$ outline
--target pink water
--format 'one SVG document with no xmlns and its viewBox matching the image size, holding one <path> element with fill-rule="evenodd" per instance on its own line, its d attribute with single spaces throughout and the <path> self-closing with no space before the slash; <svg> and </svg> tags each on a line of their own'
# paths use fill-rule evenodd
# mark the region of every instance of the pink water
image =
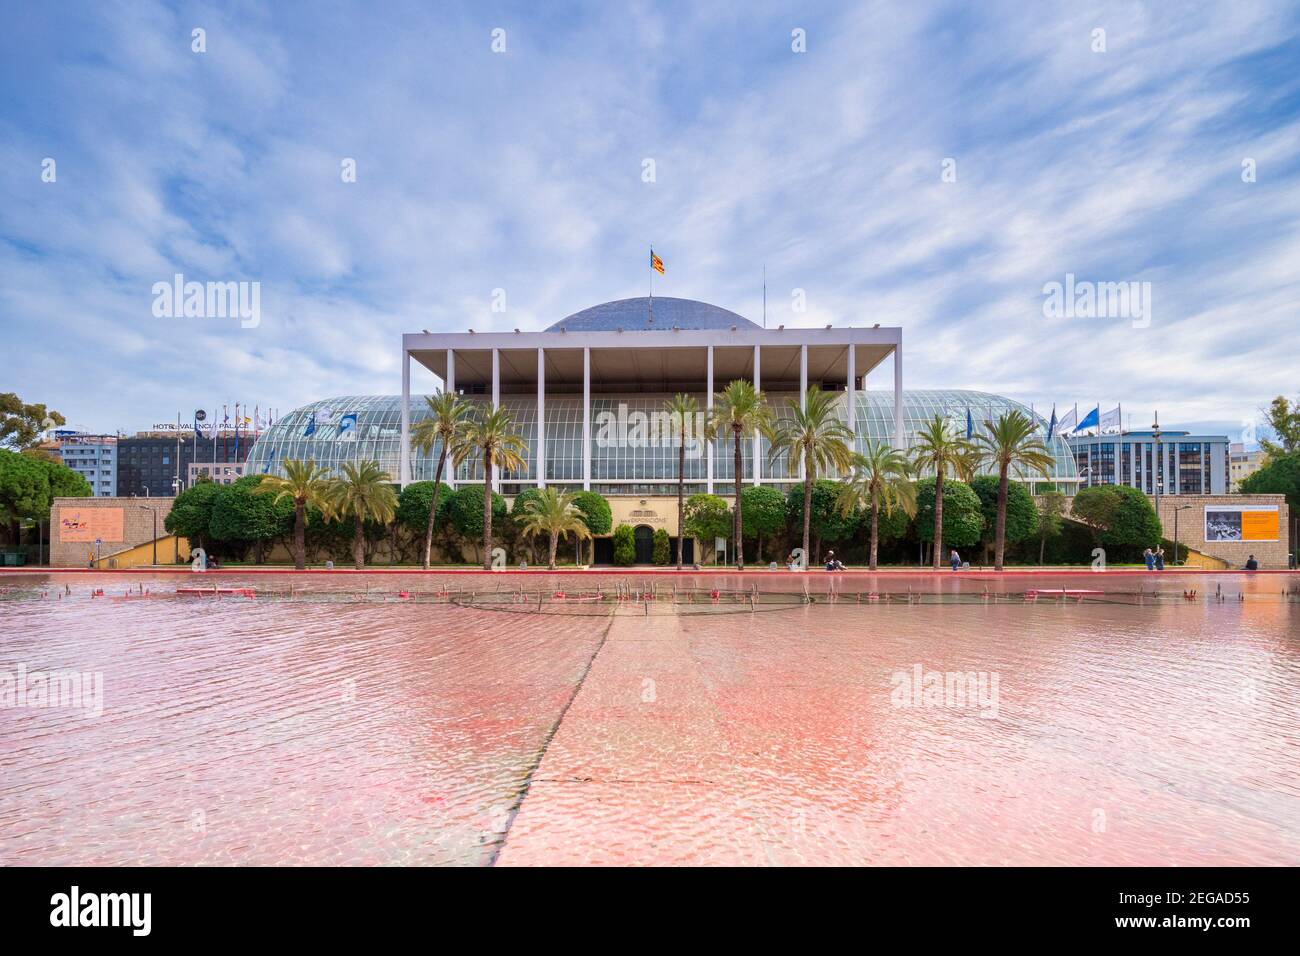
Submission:
<svg viewBox="0 0 1300 956">
<path fill-rule="evenodd" d="M 0 601 L 0 671 L 69 669 L 103 672 L 103 710 L 0 708 L 0 861 L 10 864 L 530 864 L 545 863 L 1294 864 L 1300 861 L 1300 606 L 1281 593 L 1298 582 L 1286 576 L 1159 577 L 1164 599 L 1110 604 L 1068 602 L 931 604 L 827 602 L 828 577 L 783 575 L 699 577 L 701 587 L 813 590 L 818 604 L 728 608 L 601 606 L 573 616 L 410 603 L 318 603 L 216 598 L 111 600 L 142 585 L 156 595 L 194 581 L 173 576 L 0 576 L 0 583 L 45 598 Z M 845 591 L 1015 591 L 1050 585 L 1121 591 L 1153 588 L 1151 577 L 1081 575 L 1070 578 L 891 577 L 842 579 Z M 981 672 L 998 677 L 996 708 L 964 702 L 899 706 L 895 677 L 921 665 L 923 672 Z M 429 577 L 295 577 L 297 590 L 430 590 Z M 532 576 L 528 588 L 580 590 L 602 579 Z M 221 584 L 285 589 L 289 577 L 222 575 Z M 495 579 L 446 580 L 444 587 L 501 587 Z M 1204 601 L 1221 584 L 1227 601 Z"/>
</svg>

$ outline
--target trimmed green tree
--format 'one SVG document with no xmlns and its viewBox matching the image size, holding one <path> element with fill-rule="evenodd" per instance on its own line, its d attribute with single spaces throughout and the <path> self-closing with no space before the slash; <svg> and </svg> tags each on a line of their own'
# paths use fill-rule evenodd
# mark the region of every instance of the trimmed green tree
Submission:
<svg viewBox="0 0 1300 956">
<path fill-rule="evenodd" d="M 652 560 L 655 565 L 664 566 L 669 565 L 671 558 L 671 540 L 665 528 L 659 528 L 654 531 L 652 537 L 653 549 Z"/>
<path fill-rule="evenodd" d="M 731 510 L 724 499 L 718 496 L 705 493 L 691 495 L 686 501 L 684 511 L 686 533 L 701 541 L 716 558 L 714 543 L 716 538 L 725 538 L 732 529 L 732 521 Z"/>
<path fill-rule="evenodd" d="M 754 539 L 756 543 L 756 555 L 758 563 L 763 561 L 763 541 L 782 532 L 786 526 L 786 499 L 778 489 L 768 486 L 749 486 L 742 491 L 742 535 L 747 539 Z"/>
<path fill-rule="evenodd" d="M 973 546 L 979 542 L 983 531 L 984 521 L 980 499 L 968 484 L 948 477 L 943 483 L 941 510 L 940 540 L 943 545 L 959 549 Z M 918 537 L 923 542 L 934 542 L 936 486 L 935 476 L 917 481 L 917 510 L 915 523 Z"/>
<path fill-rule="evenodd" d="M 164 520 L 164 528 L 169 533 L 187 538 L 192 543 L 211 553 L 213 540 L 210 530 L 213 511 L 222 486 L 209 478 L 203 477 L 190 487 L 180 492 L 173 501 L 172 508 Z"/>
<path fill-rule="evenodd" d="M 1007 480 L 1005 490 L 1005 509 L 1004 542 L 1008 544 L 1017 544 L 1031 539 L 1036 535 L 1038 526 L 1038 510 L 1028 488 L 1020 482 Z M 980 539 L 984 554 L 984 563 L 988 564 L 989 554 L 996 546 L 999 497 L 1002 483 L 998 475 L 977 475 L 968 483 L 980 500 L 984 525 Z"/>
<path fill-rule="evenodd" d="M 626 567 L 635 564 L 635 545 L 634 530 L 631 525 L 621 524 L 613 531 L 613 561 L 615 565 Z"/>
<path fill-rule="evenodd" d="M 822 543 L 847 541 L 854 535 L 860 525 L 860 514 L 854 509 L 845 514 L 839 506 L 841 484 L 835 480 L 823 478 L 813 482 L 810 492 L 801 485 L 792 486 L 786 496 L 786 514 L 787 526 L 792 529 L 804 527 L 804 503 L 806 496 L 811 502 L 808 526 L 811 541 L 812 553 L 804 556 L 809 564 L 820 563 Z"/>
<path fill-rule="evenodd" d="M 221 486 L 212 508 L 212 515 L 209 527 L 213 539 L 233 545 L 237 548 L 253 547 L 256 563 L 263 563 L 267 543 L 278 537 L 288 534 L 294 519 L 294 505 L 288 498 L 277 501 L 273 495 L 254 493 L 266 476 L 254 474 L 242 477 L 228 485 Z"/>
<path fill-rule="evenodd" d="M 574 493 L 573 504 L 581 514 L 592 537 L 591 544 L 591 558 L 590 563 L 594 563 L 595 537 L 609 534 L 613 528 L 612 513 L 608 500 L 598 492 L 588 490 Z"/>
<path fill-rule="evenodd" d="M 483 540 L 485 503 L 484 496 L 484 484 L 464 485 L 455 491 L 447 506 L 452 526 L 465 542 L 482 547 L 478 542 Z M 507 505 L 504 497 L 493 492 L 491 507 L 492 519 L 494 523 L 504 522 L 507 514 Z M 486 558 L 490 563 L 490 554 Z"/>
</svg>

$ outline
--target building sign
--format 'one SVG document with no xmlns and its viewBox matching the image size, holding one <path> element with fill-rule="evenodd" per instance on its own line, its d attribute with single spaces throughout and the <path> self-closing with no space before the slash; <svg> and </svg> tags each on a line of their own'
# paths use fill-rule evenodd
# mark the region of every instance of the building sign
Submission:
<svg viewBox="0 0 1300 956">
<path fill-rule="evenodd" d="M 124 510 L 120 508 L 87 508 L 81 509 L 62 507 L 60 511 L 59 524 L 59 541 L 66 543 L 95 543 L 97 539 L 107 542 L 121 542 L 125 541 L 124 530 Z"/>
<path fill-rule="evenodd" d="M 1270 542 L 1279 540 L 1280 519 L 1278 506 L 1256 505 L 1206 505 L 1205 510 L 1205 541 L 1210 542 Z"/>
</svg>

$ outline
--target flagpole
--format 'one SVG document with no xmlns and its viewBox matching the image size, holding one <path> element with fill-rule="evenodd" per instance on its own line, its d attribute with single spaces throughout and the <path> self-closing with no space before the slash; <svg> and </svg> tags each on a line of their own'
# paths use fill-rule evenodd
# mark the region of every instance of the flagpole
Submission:
<svg viewBox="0 0 1300 956">
<path fill-rule="evenodd" d="M 762 311 L 763 317 L 763 326 L 766 330 L 766 268 L 764 263 L 763 268 L 763 307 Z"/>
<path fill-rule="evenodd" d="M 649 324 L 653 325 L 653 275 L 655 271 L 653 265 L 654 259 L 653 247 L 651 243 L 650 250 L 650 261 L 651 267 L 649 281 Z"/>
</svg>

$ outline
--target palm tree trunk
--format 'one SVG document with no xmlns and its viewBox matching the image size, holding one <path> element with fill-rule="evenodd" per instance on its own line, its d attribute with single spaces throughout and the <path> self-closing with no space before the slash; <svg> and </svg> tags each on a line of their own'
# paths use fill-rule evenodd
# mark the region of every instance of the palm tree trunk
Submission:
<svg viewBox="0 0 1300 956">
<path fill-rule="evenodd" d="M 438 504 L 441 476 L 443 471 L 446 455 L 445 441 L 441 452 L 435 476 L 435 482 L 426 529 L 422 565 L 424 570 L 430 570 L 431 544 L 434 530 L 436 513 Z"/>
<path fill-rule="evenodd" d="M 359 510 L 354 516 L 354 528 L 353 551 L 355 569 L 360 570 L 364 569 L 364 529 L 362 516 Z"/>
<path fill-rule="evenodd" d="M 879 509 L 878 502 L 873 498 L 872 500 L 870 534 L 870 556 L 869 567 L 872 572 L 877 571 L 878 520 L 878 513 Z"/>
<path fill-rule="evenodd" d="M 811 561 L 810 542 L 810 526 L 812 491 L 812 468 L 805 467 L 804 497 L 803 514 L 802 545 L 804 557 L 804 568 L 808 567 Z"/>
<path fill-rule="evenodd" d="M 484 542 L 483 565 L 484 570 L 491 570 L 492 532 L 492 463 L 491 456 L 485 448 L 484 465 Z"/>
<path fill-rule="evenodd" d="M 305 513 L 305 502 L 295 500 L 295 533 L 294 537 L 295 549 L 295 566 L 297 570 L 305 570 L 306 558 L 305 531 L 306 520 Z"/>
<path fill-rule="evenodd" d="M 556 554 L 558 539 L 557 532 L 551 531 L 549 541 L 549 556 L 548 569 L 553 571 L 556 570 Z"/>
<path fill-rule="evenodd" d="M 935 496 L 935 513 L 933 539 L 932 569 L 936 571 L 940 570 L 940 565 L 942 550 L 942 523 L 943 501 L 942 495 L 943 471 L 941 467 L 936 473 Z"/>
<path fill-rule="evenodd" d="M 735 554 L 738 570 L 744 570 L 743 547 L 741 538 L 742 516 L 741 494 L 742 484 L 741 429 L 733 427 L 735 482 L 734 486 L 735 498 L 733 521 L 733 533 Z"/>
<path fill-rule="evenodd" d="M 1042 566 L 1044 562 L 1045 554 L 1045 536 L 1040 536 L 1040 548 L 1039 565 Z"/>
<path fill-rule="evenodd" d="M 677 555 L 677 570 L 682 570 L 685 529 L 684 528 L 684 471 L 685 449 L 685 427 L 683 422 L 683 436 L 679 451 L 678 530 Z"/>
<path fill-rule="evenodd" d="M 999 491 L 996 524 L 995 565 L 995 571 L 1002 571 L 1004 562 L 1005 531 L 1008 490 L 1008 471 L 1007 466 L 1004 462 L 1000 469 Z"/>
</svg>

